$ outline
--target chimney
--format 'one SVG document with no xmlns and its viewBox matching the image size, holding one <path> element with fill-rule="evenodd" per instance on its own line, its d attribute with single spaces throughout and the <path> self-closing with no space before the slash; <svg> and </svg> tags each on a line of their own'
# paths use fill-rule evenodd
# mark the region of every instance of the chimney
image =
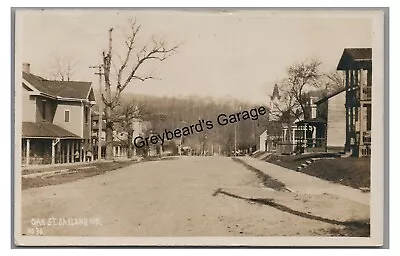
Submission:
<svg viewBox="0 0 400 256">
<path fill-rule="evenodd" d="M 30 74 L 30 64 L 28 63 L 23 63 L 23 72 Z"/>
</svg>

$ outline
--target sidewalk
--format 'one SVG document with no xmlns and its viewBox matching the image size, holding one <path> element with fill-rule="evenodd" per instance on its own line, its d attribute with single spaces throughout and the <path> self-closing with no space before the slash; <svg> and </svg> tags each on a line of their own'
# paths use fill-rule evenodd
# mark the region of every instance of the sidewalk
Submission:
<svg viewBox="0 0 400 256">
<path fill-rule="evenodd" d="M 364 193 L 357 189 L 339 184 L 334 183 L 288 169 L 280 166 L 246 156 L 247 157 L 239 157 L 241 160 L 267 174 L 285 184 L 287 188 L 296 193 L 303 194 L 322 194 L 326 193 L 348 199 L 366 205 L 370 205 L 370 193 Z"/>
<path fill-rule="evenodd" d="M 96 160 L 89 162 L 80 162 L 68 163 L 56 164 L 36 165 L 27 165 L 29 166 L 23 165 L 21 168 L 22 171 L 31 171 L 38 170 L 36 171 L 48 170 L 67 169 L 73 167 L 87 166 L 94 165 L 98 163 L 100 163 Z M 104 158 L 101 162 L 103 163 L 112 162 L 120 162 L 127 161 L 138 160 L 141 158 L 139 157 L 132 157 L 131 159 L 125 158 L 116 158 L 113 160 L 104 160 Z"/>
</svg>

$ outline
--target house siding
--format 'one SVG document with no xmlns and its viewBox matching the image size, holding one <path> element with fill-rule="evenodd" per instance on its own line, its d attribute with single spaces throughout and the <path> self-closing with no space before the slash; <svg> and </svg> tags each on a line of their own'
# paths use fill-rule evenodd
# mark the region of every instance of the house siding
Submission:
<svg viewBox="0 0 400 256">
<path fill-rule="evenodd" d="M 328 104 L 327 127 L 327 147 L 343 148 L 346 140 L 346 121 L 344 117 L 346 115 L 345 102 L 345 91 L 344 91 L 328 99 Z"/>
<path fill-rule="evenodd" d="M 36 122 L 46 122 L 53 123 L 56 111 L 58 105 L 56 101 L 39 96 L 36 96 Z M 46 113 L 45 119 L 43 119 L 43 111 L 47 112 Z M 45 105 L 43 105 L 43 102 L 45 102 Z"/>
<path fill-rule="evenodd" d="M 82 122 L 83 132 L 82 137 L 85 139 L 90 139 L 91 137 L 91 126 L 92 122 L 91 117 L 91 110 L 90 106 L 87 106 L 88 110 L 87 117 L 88 119 L 86 123 L 85 120 L 85 115 L 84 106 L 82 106 L 82 118 L 83 116 Z"/>
<path fill-rule="evenodd" d="M 23 122 L 35 122 L 36 120 L 36 101 L 34 96 L 30 96 L 30 93 L 24 89 L 22 100 L 22 116 Z"/>
<path fill-rule="evenodd" d="M 54 120 L 54 124 L 59 126 L 81 137 L 83 137 L 84 134 L 83 129 L 83 119 L 79 118 L 75 118 L 81 116 L 83 107 L 81 103 L 70 102 L 66 103 L 60 102 L 62 103 L 59 103 L 55 113 Z M 70 112 L 70 118 L 69 122 L 65 122 L 64 114 L 65 110 L 69 110 Z"/>
</svg>

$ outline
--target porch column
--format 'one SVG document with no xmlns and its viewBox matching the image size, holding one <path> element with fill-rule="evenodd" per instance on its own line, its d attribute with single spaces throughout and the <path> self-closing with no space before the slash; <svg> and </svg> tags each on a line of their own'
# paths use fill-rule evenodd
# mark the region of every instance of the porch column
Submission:
<svg viewBox="0 0 400 256">
<path fill-rule="evenodd" d="M 364 119 L 364 113 L 363 108 L 364 108 L 363 104 L 360 104 L 359 111 L 358 110 L 359 130 L 359 140 L 358 145 L 362 146 L 364 144 L 363 141 L 363 137 L 365 128 L 364 127 L 363 122 L 367 121 L 365 120 Z"/>
<path fill-rule="evenodd" d="M 324 140 L 325 152 L 328 152 L 328 148 L 327 137 L 327 124 L 328 123 L 324 124 L 324 129 L 325 127 L 324 134 L 324 138 L 325 136 Z"/>
<path fill-rule="evenodd" d="M 27 139 L 26 142 L 26 165 L 29 165 L 30 161 L 30 139 Z"/>
<path fill-rule="evenodd" d="M 71 154 L 72 155 L 71 158 L 71 162 L 74 163 L 75 161 L 75 141 L 72 141 L 72 145 Z"/>
<path fill-rule="evenodd" d="M 70 163 L 70 141 L 67 141 L 67 161 L 65 162 Z"/>
<path fill-rule="evenodd" d="M 64 152 L 63 145 L 61 143 L 61 139 L 59 143 L 60 144 L 59 149 L 60 147 L 60 162 L 61 164 L 64 163 Z"/>
<path fill-rule="evenodd" d="M 296 142 L 295 135 L 295 133 L 297 128 L 292 128 L 292 134 L 293 142 Z"/>
<path fill-rule="evenodd" d="M 86 159 L 86 154 L 87 142 L 86 139 L 84 143 L 83 156 L 83 162 L 86 162 L 87 158 Z"/>
<path fill-rule="evenodd" d="M 117 147 L 113 146 L 113 157 L 117 156 L 116 155 L 116 148 Z"/>
<path fill-rule="evenodd" d="M 295 138 L 295 134 L 297 127 L 296 128 L 292 127 L 292 135 L 291 135 L 293 139 L 292 142 L 292 151 L 294 151 L 296 147 L 297 142 Z"/>
<path fill-rule="evenodd" d="M 56 144 L 55 145 L 55 140 L 52 140 L 52 157 L 51 164 L 55 164 L 55 152 L 56 154 L 55 150 Z"/>
<path fill-rule="evenodd" d="M 83 152 L 84 150 L 82 148 L 82 141 L 80 141 L 79 144 L 80 158 L 80 162 L 83 162 Z"/>
</svg>

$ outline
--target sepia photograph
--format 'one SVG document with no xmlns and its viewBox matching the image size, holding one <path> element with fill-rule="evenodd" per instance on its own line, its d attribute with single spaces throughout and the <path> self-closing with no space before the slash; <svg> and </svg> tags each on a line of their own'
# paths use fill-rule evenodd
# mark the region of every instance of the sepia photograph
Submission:
<svg viewBox="0 0 400 256">
<path fill-rule="evenodd" d="M 111 246 L 115 245 L 152 246 L 378 246 L 383 244 L 384 144 L 384 10 L 354 9 L 180 9 L 56 9 L 14 8 L 14 167 L 14 240 L 17 246 Z"/>
</svg>

